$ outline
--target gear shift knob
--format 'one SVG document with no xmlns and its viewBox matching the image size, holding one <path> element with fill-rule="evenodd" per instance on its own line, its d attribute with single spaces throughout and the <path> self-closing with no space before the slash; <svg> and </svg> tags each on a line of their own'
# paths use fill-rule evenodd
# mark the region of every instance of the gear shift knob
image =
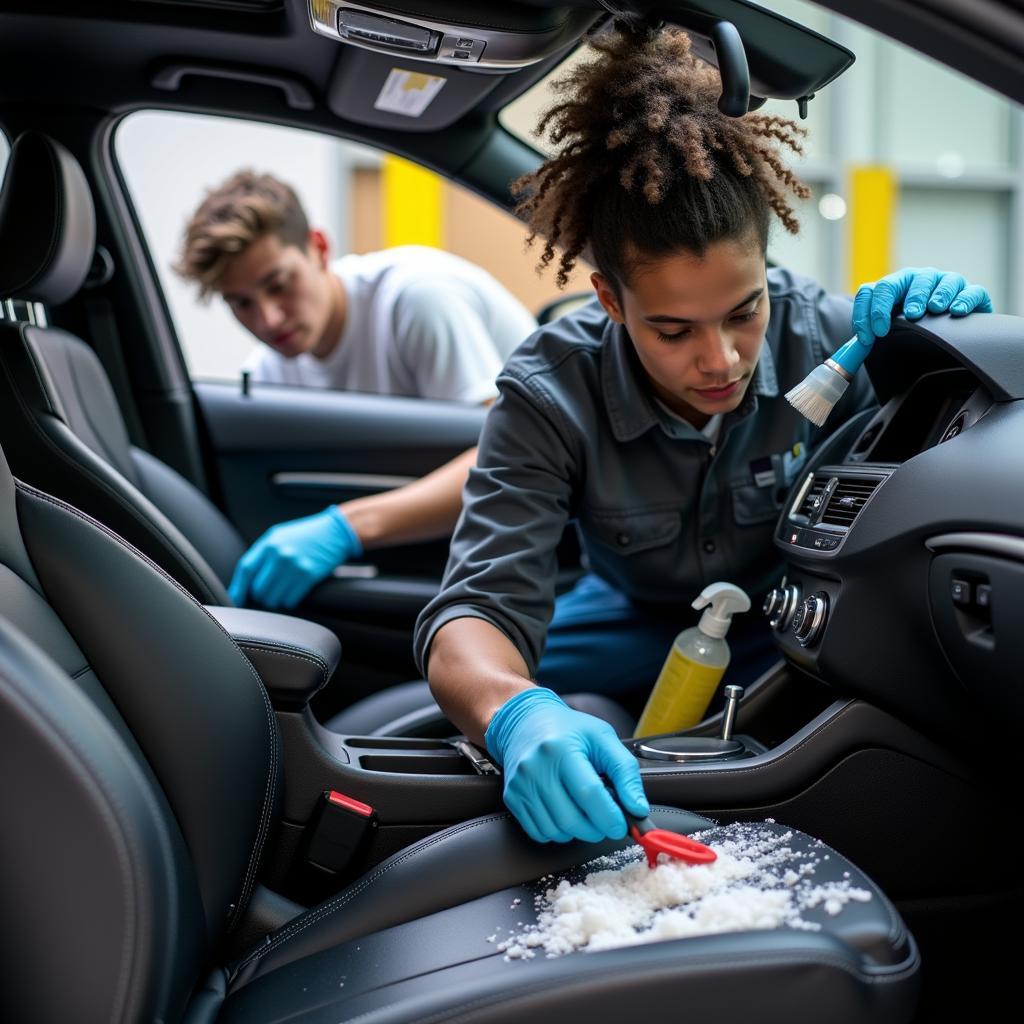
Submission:
<svg viewBox="0 0 1024 1024">
<path fill-rule="evenodd" d="M 724 692 L 726 700 L 723 716 L 723 721 L 721 735 L 721 740 L 731 740 L 739 702 L 743 698 L 744 688 L 737 685 L 730 685 L 725 687 Z"/>
</svg>

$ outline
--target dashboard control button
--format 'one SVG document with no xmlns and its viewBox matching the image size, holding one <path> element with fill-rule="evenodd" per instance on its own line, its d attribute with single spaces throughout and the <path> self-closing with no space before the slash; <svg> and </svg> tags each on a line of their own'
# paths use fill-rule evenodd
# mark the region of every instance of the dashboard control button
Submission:
<svg viewBox="0 0 1024 1024">
<path fill-rule="evenodd" d="M 824 592 L 819 592 L 805 599 L 797 609 L 792 621 L 793 633 L 798 642 L 805 647 L 812 645 L 819 639 L 824 628 L 828 613 L 828 595 Z"/>
<path fill-rule="evenodd" d="M 971 584 L 967 581 L 954 578 L 951 583 L 951 596 L 954 603 L 960 605 L 969 605 L 971 602 Z"/>
<path fill-rule="evenodd" d="M 763 606 L 763 612 L 768 619 L 770 627 L 781 632 L 786 630 L 790 626 L 794 613 L 799 605 L 799 590 L 797 586 L 792 584 L 787 585 L 784 578 L 781 583 L 770 591 L 766 597 Z"/>
<path fill-rule="evenodd" d="M 991 584 L 977 584 L 975 591 L 975 600 L 978 607 L 983 608 L 989 608 L 991 604 Z"/>
</svg>

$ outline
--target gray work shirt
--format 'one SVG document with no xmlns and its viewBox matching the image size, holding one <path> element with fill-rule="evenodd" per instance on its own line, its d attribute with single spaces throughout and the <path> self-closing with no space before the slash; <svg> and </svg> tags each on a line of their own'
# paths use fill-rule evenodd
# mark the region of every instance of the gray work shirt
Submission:
<svg viewBox="0 0 1024 1024">
<path fill-rule="evenodd" d="M 755 374 L 740 406 L 723 417 L 716 445 L 691 424 L 671 415 L 657 403 L 625 329 L 611 321 L 595 301 L 538 330 L 513 353 L 498 379 L 499 398 L 489 412 L 481 436 L 476 467 L 470 472 L 441 590 L 420 614 L 413 646 L 424 673 L 433 635 L 447 621 L 466 616 L 484 618 L 508 636 L 535 675 L 555 598 L 556 548 L 568 522 L 576 520 L 590 569 L 653 613 L 684 609 L 711 581 L 728 580 L 744 587 L 755 601 L 772 582 L 780 561 L 771 534 L 787 493 L 811 448 L 874 398 L 865 374 L 858 374 L 823 429 L 815 428 L 782 397 L 851 336 L 851 300 L 826 294 L 814 281 L 780 269 L 767 270 L 770 318 Z"/>
</svg>

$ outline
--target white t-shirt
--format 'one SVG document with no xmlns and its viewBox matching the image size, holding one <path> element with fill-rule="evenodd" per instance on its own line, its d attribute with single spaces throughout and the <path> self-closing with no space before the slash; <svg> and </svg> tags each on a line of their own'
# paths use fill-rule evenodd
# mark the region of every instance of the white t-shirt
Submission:
<svg viewBox="0 0 1024 1024">
<path fill-rule="evenodd" d="M 264 345 L 245 363 L 254 381 L 478 403 L 497 397 L 495 379 L 511 351 L 538 326 L 529 311 L 486 271 L 452 254 L 423 246 L 405 246 L 362 255 L 348 254 L 331 263 L 331 269 L 344 284 L 347 295 L 346 318 L 339 343 L 324 360 L 307 353 L 288 359 Z"/>
</svg>

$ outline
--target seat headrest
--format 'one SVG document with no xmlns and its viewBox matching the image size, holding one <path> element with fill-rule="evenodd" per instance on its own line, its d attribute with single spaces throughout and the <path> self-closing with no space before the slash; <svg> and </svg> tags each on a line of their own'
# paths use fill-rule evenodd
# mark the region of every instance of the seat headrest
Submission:
<svg viewBox="0 0 1024 1024">
<path fill-rule="evenodd" d="M 57 305 L 72 297 L 81 287 L 90 268 L 95 247 L 95 214 L 87 181 L 80 165 L 64 146 L 38 132 L 25 132 L 14 141 L 0 195 L 0 296 Z"/>
</svg>

